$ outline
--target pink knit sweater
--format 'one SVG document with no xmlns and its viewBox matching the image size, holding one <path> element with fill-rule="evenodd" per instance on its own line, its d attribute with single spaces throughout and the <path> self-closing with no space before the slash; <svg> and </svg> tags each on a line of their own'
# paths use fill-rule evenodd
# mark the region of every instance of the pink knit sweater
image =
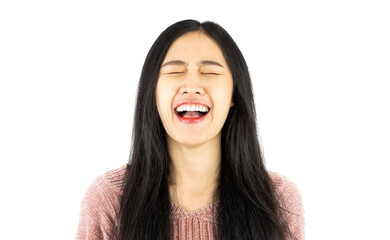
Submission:
<svg viewBox="0 0 390 240">
<path fill-rule="evenodd" d="M 120 201 L 122 179 L 127 165 L 121 166 L 121 168 L 109 171 L 97 178 L 89 188 L 82 202 L 76 240 L 82 240 L 86 239 L 91 240 L 114 240 L 111 235 L 113 227 L 117 222 L 117 215 Z M 218 206 L 218 203 L 214 203 L 200 209 L 190 212 L 185 210 L 175 203 L 171 203 L 171 209 L 174 233 L 173 240 L 211 240 L 215 239 L 212 233 L 212 228 L 215 223 L 212 216 L 212 209 Z M 286 209 L 292 212 L 286 216 L 291 232 L 300 240 L 305 239 L 304 224 L 304 211 L 302 206 L 301 195 L 295 184 L 294 184 L 285 177 L 277 174 L 273 172 L 269 172 L 272 179 L 276 184 L 278 196 L 284 200 Z"/>
</svg>

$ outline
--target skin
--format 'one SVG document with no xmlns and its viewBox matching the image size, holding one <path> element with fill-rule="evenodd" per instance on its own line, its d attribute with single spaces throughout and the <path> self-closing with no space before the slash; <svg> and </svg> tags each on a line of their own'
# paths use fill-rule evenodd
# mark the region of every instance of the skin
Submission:
<svg viewBox="0 0 390 240">
<path fill-rule="evenodd" d="M 221 141 L 221 131 L 229 110 L 232 105 L 233 81 L 230 70 L 217 43 L 202 32 L 192 32 L 179 37 L 171 46 L 163 62 L 157 84 L 156 93 L 157 108 L 167 135 L 168 151 L 171 157 L 170 174 L 170 188 L 172 201 L 180 205 L 184 210 L 191 211 L 212 204 L 212 194 L 216 187 L 221 155 L 220 145 Z M 176 116 L 174 110 L 177 104 L 184 101 L 195 101 L 203 103 L 210 107 L 210 111 L 204 120 L 195 124 L 186 124 L 179 121 Z"/>
</svg>

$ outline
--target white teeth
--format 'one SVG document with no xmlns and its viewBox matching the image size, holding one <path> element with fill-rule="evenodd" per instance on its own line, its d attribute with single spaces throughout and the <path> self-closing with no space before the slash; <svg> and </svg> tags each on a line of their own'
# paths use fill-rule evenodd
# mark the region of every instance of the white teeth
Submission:
<svg viewBox="0 0 390 240">
<path fill-rule="evenodd" d="M 179 112 L 188 111 L 192 111 L 207 112 L 209 111 L 208 107 L 207 107 L 200 105 L 191 105 L 186 104 L 182 105 L 175 110 Z"/>
</svg>

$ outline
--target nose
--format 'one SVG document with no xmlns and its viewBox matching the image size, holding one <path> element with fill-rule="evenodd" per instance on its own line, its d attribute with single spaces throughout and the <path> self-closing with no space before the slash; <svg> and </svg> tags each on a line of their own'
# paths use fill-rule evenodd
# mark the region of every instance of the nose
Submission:
<svg viewBox="0 0 390 240">
<path fill-rule="evenodd" d="M 198 73 L 187 73 L 186 77 L 183 80 L 182 84 L 180 88 L 180 93 L 183 94 L 187 93 L 190 94 L 198 94 L 203 95 L 205 91 L 202 85 L 202 81 L 201 78 Z"/>
</svg>

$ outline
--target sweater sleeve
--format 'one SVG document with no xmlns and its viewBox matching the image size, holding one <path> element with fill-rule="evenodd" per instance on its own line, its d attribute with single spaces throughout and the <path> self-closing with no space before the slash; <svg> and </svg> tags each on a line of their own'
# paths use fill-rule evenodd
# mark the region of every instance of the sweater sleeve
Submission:
<svg viewBox="0 0 390 240">
<path fill-rule="evenodd" d="M 76 238 L 78 240 L 107 240 L 111 238 L 113 228 L 115 225 L 116 213 L 116 209 L 119 203 L 118 201 L 117 194 L 110 186 L 110 185 L 106 180 L 104 174 L 95 179 L 91 186 L 88 189 L 85 196 L 82 201 Z"/>
<path fill-rule="evenodd" d="M 305 240 L 305 214 L 302 202 L 302 196 L 296 184 L 290 181 L 287 177 L 282 175 L 280 176 L 273 173 L 273 177 L 276 183 L 277 189 L 277 194 L 280 200 L 281 206 L 283 209 L 283 218 L 288 226 L 291 232 L 295 238 L 286 238 L 290 240 L 290 239 Z"/>
</svg>

